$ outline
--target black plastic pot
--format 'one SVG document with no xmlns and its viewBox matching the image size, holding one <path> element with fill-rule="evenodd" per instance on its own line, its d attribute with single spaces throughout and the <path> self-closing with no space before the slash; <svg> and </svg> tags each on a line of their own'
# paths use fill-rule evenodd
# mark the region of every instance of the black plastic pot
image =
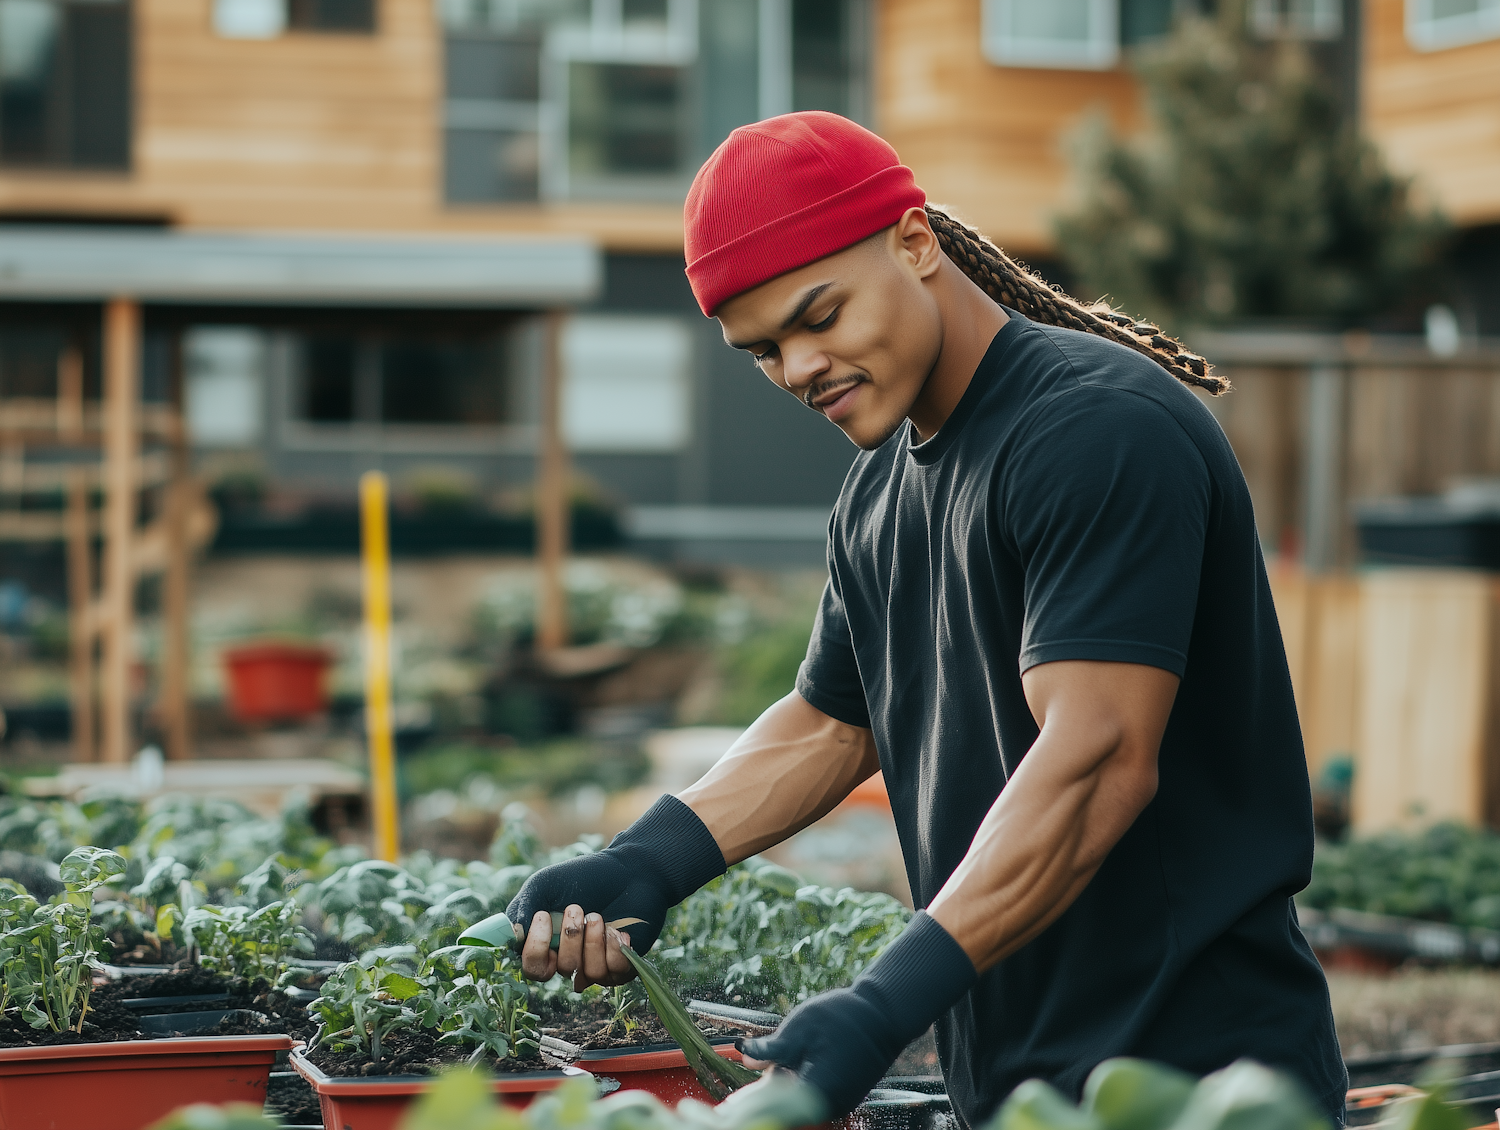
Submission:
<svg viewBox="0 0 1500 1130">
<path fill-rule="evenodd" d="M 139 1015 L 136 1021 L 142 1032 L 154 1035 L 170 1034 L 179 1035 L 199 1035 L 217 1032 L 220 1022 L 226 1018 L 247 1022 L 252 1018 L 260 1018 L 261 1014 L 248 1009 L 223 1009 Z"/>
<path fill-rule="evenodd" d="M 1462 507 L 1441 498 L 1402 498 L 1365 503 L 1355 509 L 1361 556 L 1366 563 L 1500 570 L 1500 511 Z"/>
</svg>

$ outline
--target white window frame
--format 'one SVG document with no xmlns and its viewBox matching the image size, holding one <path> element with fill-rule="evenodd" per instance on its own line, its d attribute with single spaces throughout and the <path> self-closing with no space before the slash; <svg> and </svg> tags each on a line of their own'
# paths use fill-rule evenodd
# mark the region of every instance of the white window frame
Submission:
<svg viewBox="0 0 1500 1130">
<path fill-rule="evenodd" d="M 1088 0 L 1092 35 L 1088 41 L 1076 44 L 1055 40 L 1021 39 L 1009 34 L 1012 12 L 1027 5 L 1050 2 L 1047 0 L 983 0 L 981 37 L 983 53 L 988 61 L 1001 66 L 1055 69 L 1090 70 L 1108 70 L 1116 67 L 1120 56 L 1118 0 Z"/>
<path fill-rule="evenodd" d="M 590 22 L 558 25 L 547 30 L 542 47 L 539 147 L 540 151 L 540 198 L 545 201 L 570 200 L 573 189 L 569 160 L 569 67 L 575 63 L 613 63 L 686 67 L 696 62 L 698 49 L 698 0 L 668 0 L 668 19 L 664 27 L 632 27 L 621 19 L 621 0 L 592 0 Z M 620 199 L 632 198 L 628 180 L 621 180 Z M 647 200 L 667 195 L 648 186 L 643 195 Z M 687 171 L 681 188 L 685 193 Z M 599 199 L 592 192 L 587 199 Z"/>
<path fill-rule="evenodd" d="M 1256 36 L 1267 39 L 1290 38 L 1309 40 L 1335 40 L 1343 35 L 1343 16 L 1341 0 L 1303 0 L 1311 10 L 1302 14 L 1289 11 L 1298 0 L 1252 0 L 1246 12 L 1249 29 Z"/>
<path fill-rule="evenodd" d="M 1406 0 L 1405 9 L 1407 40 L 1418 51 L 1435 51 L 1500 38 L 1500 0 L 1480 0 L 1480 10 L 1474 13 L 1440 18 L 1432 16 L 1433 0 Z"/>
</svg>

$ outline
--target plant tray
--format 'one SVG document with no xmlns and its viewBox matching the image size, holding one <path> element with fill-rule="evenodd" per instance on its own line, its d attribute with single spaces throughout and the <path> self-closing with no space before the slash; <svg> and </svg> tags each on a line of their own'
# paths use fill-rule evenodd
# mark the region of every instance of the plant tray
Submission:
<svg viewBox="0 0 1500 1130">
<path fill-rule="evenodd" d="M 642 1090 L 654 1096 L 671 1108 L 683 1098 L 692 1098 L 710 1104 L 716 1101 L 701 1085 L 679 1046 L 658 1044 L 643 1048 L 598 1049 L 584 1052 L 576 1062 L 577 1067 L 597 1076 L 617 1081 L 621 1090 Z M 721 1056 L 737 1061 L 743 1057 L 731 1042 L 716 1043 L 714 1049 Z"/>
<path fill-rule="evenodd" d="M 277 1054 L 292 1047 L 290 1036 L 276 1034 L 261 1036 L 214 1036 L 0 1049 L 0 1128 L 7 1130 L 143 1130 L 180 1106 L 192 1103 L 248 1102 L 260 1106 L 264 1101 L 270 1071 Z"/>
<path fill-rule="evenodd" d="M 291 1066 L 307 1080 L 319 1097 L 325 1128 L 329 1130 L 395 1130 L 413 1100 L 432 1086 L 434 1079 L 429 1076 L 410 1075 L 363 1078 L 331 1077 L 307 1060 L 301 1045 L 293 1049 L 290 1058 Z M 585 1076 L 585 1072 L 569 1067 L 556 1070 L 498 1076 L 491 1081 L 493 1090 L 507 1106 L 526 1107 L 538 1095 L 555 1089 L 569 1078 Z"/>
</svg>

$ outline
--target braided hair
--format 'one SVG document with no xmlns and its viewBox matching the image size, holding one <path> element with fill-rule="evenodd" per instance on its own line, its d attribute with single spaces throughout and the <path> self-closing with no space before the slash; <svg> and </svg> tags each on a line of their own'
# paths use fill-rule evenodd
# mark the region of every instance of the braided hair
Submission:
<svg viewBox="0 0 1500 1130">
<path fill-rule="evenodd" d="M 1010 258 L 981 233 L 929 204 L 925 210 L 942 251 L 993 300 L 1016 310 L 1029 319 L 1050 325 L 1079 330 L 1110 339 L 1150 358 L 1178 380 L 1216 396 L 1229 391 L 1231 382 L 1214 374 L 1204 358 L 1190 352 L 1152 323 L 1137 321 L 1102 302 L 1083 305 Z"/>
</svg>

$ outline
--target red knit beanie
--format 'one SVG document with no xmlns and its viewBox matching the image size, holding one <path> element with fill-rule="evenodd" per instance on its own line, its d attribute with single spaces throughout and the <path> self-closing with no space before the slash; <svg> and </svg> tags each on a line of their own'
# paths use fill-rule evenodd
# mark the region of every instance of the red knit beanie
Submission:
<svg viewBox="0 0 1500 1130">
<path fill-rule="evenodd" d="M 706 316 L 712 316 L 723 302 L 770 279 L 846 248 L 898 221 L 908 209 L 925 205 L 925 194 L 889 144 L 865 128 L 831 112 L 809 111 L 779 116 L 734 130 L 700 169 L 687 196 L 684 215 L 686 269 L 696 299 Z"/>
</svg>

